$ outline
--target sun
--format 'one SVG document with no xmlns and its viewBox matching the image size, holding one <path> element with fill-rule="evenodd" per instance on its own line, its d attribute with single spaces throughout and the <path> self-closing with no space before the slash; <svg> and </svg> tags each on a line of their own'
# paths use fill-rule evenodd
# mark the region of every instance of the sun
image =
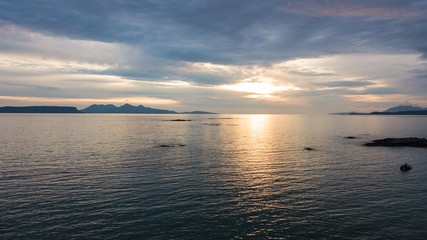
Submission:
<svg viewBox="0 0 427 240">
<path fill-rule="evenodd" d="M 276 80 L 269 78 L 250 78 L 242 80 L 238 83 L 230 85 L 224 85 L 220 86 L 220 88 L 239 92 L 243 92 L 252 94 L 248 97 L 255 98 L 254 96 L 259 96 L 272 97 L 273 94 L 289 90 L 295 90 L 299 89 L 290 85 L 286 86 L 282 85 L 277 85 L 273 84 Z"/>
</svg>

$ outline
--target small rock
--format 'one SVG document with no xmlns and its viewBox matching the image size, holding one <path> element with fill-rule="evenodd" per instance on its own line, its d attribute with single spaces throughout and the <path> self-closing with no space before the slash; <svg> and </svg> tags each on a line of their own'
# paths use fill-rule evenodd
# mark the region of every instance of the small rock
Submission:
<svg viewBox="0 0 427 240">
<path fill-rule="evenodd" d="M 407 171 L 412 169 L 412 166 L 406 163 L 402 165 L 401 164 L 400 169 L 402 171 Z"/>
<path fill-rule="evenodd" d="M 171 145 L 162 144 L 157 146 L 158 147 L 164 148 L 167 147 L 174 147 Z"/>
<path fill-rule="evenodd" d="M 306 147 L 305 146 L 304 150 L 308 150 L 309 151 L 314 150 L 314 148 Z"/>
</svg>

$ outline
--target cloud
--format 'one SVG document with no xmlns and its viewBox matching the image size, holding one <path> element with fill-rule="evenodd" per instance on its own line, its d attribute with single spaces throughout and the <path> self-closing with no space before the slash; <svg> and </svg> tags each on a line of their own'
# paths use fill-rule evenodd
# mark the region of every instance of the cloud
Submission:
<svg viewBox="0 0 427 240">
<path fill-rule="evenodd" d="M 14 87 L 19 87 L 34 88 L 40 90 L 55 91 L 60 89 L 60 88 L 48 86 L 34 85 L 30 84 L 26 84 L 10 82 L 3 82 L 2 84 Z"/>
<path fill-rule="evenodd" d="M 288 58 L 333 54 L 344 51 L 349 53 L 366 50 L 366 46 L 375 46 L 376 51 L 407 50 L 416 51 L 425 47 L 424 41 L 427 31 L 424 27 L 426 6 L 420 1 L 410 1 L 406 4 L 390 3 L 386 1 L 372 1 L 361 3 L 357 1 L 340 2 L 336 1 L 305 1 L 301 2 L 285 1 L 278 3 L 274 1 L 231 1 L 161 2 L 107 1 L 95 1 L 85 3 L 77 1 L 43 1 L 43 5 L 36 1 L 3 1 L 0 10 L 0 19 L 4 22 L 30 29 L 49 35 L 61 36 L 73 39 L 126 44 L 131 45 L 153 56 L 181 61 L 225 63 L 275 61 Z M 362 17 L 357 20 L 345 18 L 341 19 L 313 18 L 305 13 L 289 14 L 282 9 L 312 9 L 310 11 L 345 17 L 349 14 Z M 418 13 L 412 18 L 389 20 L 368 18 L 373 14 L 406 16 L 414 11 Z"/>
<path fill-rule="evenodd" d="M 318 108 L 319 103 L 329 103 L 330 108 L 347 107 L 354 103 L 354 98 L 341 97 L 349 95 L 399 95 L 420 100 L 427 89 L 425 78 L 425 59 L 427 55 L 426 2 L 421 0 L 399 1 L 376 0 L 372 1 L 316 1 L 312 0 L 294 1 L 192 1 L 178 2 L 118 0 L 68 1 L 54 0 L 36 1 L 22 1 L 2 0 L 0 6 L 0 94 L 6 96 L 46 97 L 54 99 L 63 98 L 105 99 L 135 97 L 144 97 L 175 100 L 183 107 L 206 107 L 215 112 L 233 112 L 238 106 L 249 105 L 260 111 L 276 112 L 280 109 L 297 109 L 293 103 L 309 111 Z M 246 79 L 258 79 L 251 82 Z"/>
<path fill-rule="evenodd" d="M 365 87 L 370 85 L 374 85 L 374 83 L 373 82 L 365 81 L 332 81 L 330 82 L 323 82 L 315 83 L 315 85 L 327 87 Z"/>
<path fill-rule="evenodd" d="M 95 72 L 104 71 L 111 68 L 114 68 L 114 66 L 107 64 L 103 64 L 84 62 L 71 61 L 59 59 L 51 59 L 40 57 L 26 56 L 10 54 L 0 54 L 0 69 L 6 71 L 9 69 L 13 69 L 14 71 L 27 72 L 25 71 L 38 72 L 49 72 L 53 71 L 62 72 L 79 72 L 83 71 L 88 72 Z"/>
<path fill-rule="evenodd" d="M 384 18 L 403 18 L 412 17 L 422 13 L 422 12 L 415 8 L 408 8 L 408 6 L 404 6 L 391 3 L 391 5 L 385 6 L 378 5 L 379 1 L 374 1 L 366 2 L 360 1 L 356 2 L 346 1 L 347 2 L 339 1 L 330 1 L 326 0 L 322 1 L 306 0 L 288 3 L 287 7 L 284 7 L 282 11 L 318 17 L 334 16 L 355 17 L 359 17 L 370 16 Z"/>
</svg>

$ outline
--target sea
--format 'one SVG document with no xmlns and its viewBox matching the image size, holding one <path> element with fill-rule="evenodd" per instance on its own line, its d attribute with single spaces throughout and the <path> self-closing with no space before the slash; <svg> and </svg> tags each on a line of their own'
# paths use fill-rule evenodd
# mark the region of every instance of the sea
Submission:
<svg viewBox="0 0 427 240">
<path fill-rule="evenodd" d="M 376 139 L 392 137 L 427 137 L 427 116 L 352 116 L 330 115 L 170 115 L 118 114 L 0 114 L 0 239 L 324 239 L 427 239 L 427 149 L 406 147 L 367 147 L 362 145 Z M 398 168 L 405 163 L 412 165 L 412 170 L 403 172 Z"/>
</svg>

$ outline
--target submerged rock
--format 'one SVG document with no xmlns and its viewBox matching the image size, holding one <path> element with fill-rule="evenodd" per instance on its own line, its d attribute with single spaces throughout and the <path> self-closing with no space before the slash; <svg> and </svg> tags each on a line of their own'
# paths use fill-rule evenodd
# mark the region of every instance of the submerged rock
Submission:
<svg viewBox="0 0 427 240">
<path fill-rule="evenodd" d="M 364 144 L 366 146 L 376 146 L 395 147 L 401 146 L 416 147 L 427 147 L 427 139 L 423 138 L 411 137 L 407 137 L 409 138 L 390 138 L 374 140 L 372 142 Z"/>
<path fill-rule="evenodd" d="M 178 147 L 182 147 L 187 145 L 183 144 L 174 144 L 172 145 L 163 144 L 155 146 L 158 148 L 165 148 Z"/>
<path fill-rule="evenodd" d="M 400 169 L 402 171 L 407 171 L 412 169 L 412 166 L 406 163 L 402 165 L 401 164 Z"/>
<path fill-rule="evenodd" d="M 358 137 L 352 136 L 348 136 L 345 138 L 350 139 L 356 139 Z"/>
<path fill-rule="evenodd" d="M 174 147 L 172 145 L 160 144 L 162 145 L 158 145 L 157 147 Z"/>
<path fill-rule="evenodd" d="M 162 120 L 165 121 L 191 121 L 193 120 L 183 119 L 175 119 L 171 120 Z"/>
</svg>

